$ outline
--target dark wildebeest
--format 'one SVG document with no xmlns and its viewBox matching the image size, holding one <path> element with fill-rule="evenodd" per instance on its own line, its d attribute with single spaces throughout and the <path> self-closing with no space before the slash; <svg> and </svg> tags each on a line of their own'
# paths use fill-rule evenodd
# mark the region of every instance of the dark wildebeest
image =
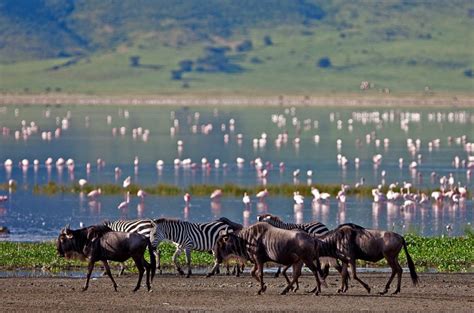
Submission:
<svg viewBox="0 0 474 313">
<path fill-rule="evenodd" d="M 356 275 L 356 259 L 375 262 L 385 258 L 392 269 L 391 275 L 384 289 L 380 294 L 384 294 L 388 292 L 391 283 L 395 275 L 398 274 L 398 283 L 394 295 L 400 292 L 402 269 L 398 261 L 398 256 L 402 248 L 404 249 L 412 281 L 415 286 L 418 282 L 418 278 L 414 264 L 408 252 L 405 240 L 402 236 L 394 232 L 369 229 L 350 223 L 339 225 L 336 229 L 335 229 L 322 236 L 314 236 L 316 243 L 319 248 L 319 256 L 326 256 L 335 257 L 343 262 L 341 276 L 342 274 L 341 287 L 337 292 L 346 292 L 348 288 L 348 274 L 347 269 L 349 264 L 352 269 L 352 276 L 356 280 L 370 293 L 371 288 Z"/>
<path fill-rule="evenodd" d="M 247 260 L 254 264 L 251 274 L 260 284 L 259 294 L 265 291 L 266 287 L 263 281 L 263 271 L 264 263 L 270 261 L 284 265 L 289 266 L 293 265 L 293 278 L 291 283 L 285 275 L 288 285 L 282 292 L 283 295 L 290 290 L 301 274 L 301 270 L 303 263 L 313 272 L 316 282 L 315 295 L 319 294 L 320 288 L 320 281 L 318 275 L 320 268 L 317 246 L 313 238 L 305 232 L 284 230 L 274 227 L 267 223 L 260 222 L 251 226 L 235 232 L 222 234 L 218 239 L 214 247 L 214 252 L 218 264 L 221 263 L 230 256 L 237 256 Z M 316 265 L 312 262 L 316 259 Z"/>
<path fill-rule="evenodd" d="M 313 222 L 299 224 L 283 222 L 278 216 L 267 213 L 265 214 L 257 215 L 257 221 L 262 222 L 266 222 L 270 224 L 275 227 L 290 230 L 299 230 L 304 231 L 310 234 L 321 235 L 326 234 L 329 230 L 325 225 L 317 221 L 311 221 Z M 335 262 L 334 267 L 340 272 L 342 267 L 335 261 L 331 258 L 322 258 L 320 260 L 322 264 L 323 270 L 322 277 L 326 278 L 329 273 L 329 267 L 331 263 Z M 281 271 L 281 267 L 279 267 L 274 277 L 278 277 Z"/>
<path fill-rule="evenodd" d="M 104 265 L 106 272 L 112 281 L 115 291 L 117 291 L 117 285 L 112 276 L 107 260 L 123 262 L 132 257 L 136 265 L 139 272 L 139 279 L 134 291 L 137 291 L 140 287 L 143 274 L 146 268 L 147 279 L 146 281 L 148 290 L 151 290 L 150 281 L 150 269 L 152 281 L 155 274 L 156 262 L 149 239 L 137 233 L 133 233 L 115 232 L 106 226 L 98 225 L 76 230 L 72 230 L 67 226 L 61 230 L 60 234 L 57 241 L 57 250 L 60 256 L 70 258 L 89 259 L 87 279 L 82 291 L 87 290 L 90 278 L 95 262 L 102 261 Z M 148 247 L 150 254 L 151 266 L 145 259 L 143 254 Z"/>
</svg>

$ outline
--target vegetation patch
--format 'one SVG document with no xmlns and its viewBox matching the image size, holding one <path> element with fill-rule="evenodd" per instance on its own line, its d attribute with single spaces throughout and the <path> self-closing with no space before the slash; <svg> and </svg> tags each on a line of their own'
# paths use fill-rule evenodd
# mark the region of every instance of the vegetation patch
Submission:
<svg viewBox="0 0 474 313">
<path fill-rule="evenodd" d="M 126 190 L 135 195 L 141 188 L 150 195 L 165 196 L 176 196 L 188 192 L 194 196 L 202 197 L 209 196 L 215 189 L 221 189 L 224 197 L 240 197 L 246 192 L 252 195 L 266 188 L 271 196 L 293 196 L 294 191 L 299 191 L 303 196 L 312 197 L 311 189 L 316 188 L 321 192 L 327 192 L 334 198 L 341 189 L 341 185 L 337 184 L 316 184 L 311 186 L 303 185 L 284 184 L 261 186 L 245 186 L 233 184 L 215 185 L 199 184 L 181 188 L 177 186 L 169 184 L 161 184 L 150 186 L 142 186 L 135 184 L 131 184 Z M 109 184 L 87 185 L 81 188 L 78 184 L 68 185 L 63 185 L 52 182 L 42 185 L 34 185 L 33 190 L 34 194 L 54 195 L 60 193 L 88 193 L 93 190 L 100 188 L 103 195 L 118 195 L 125 191 L 120 184 Z M 360 186 L 346 189 L 346 195 L 362 197 L 372 197 L 372 189 L 377 188 L 373 186 Z M 423 193 L 430 195 L 433 189 L 421 189 L 411 188 L 411 192 L 416 193 Z M 388 187 L 385 186 L 379 190 L 384 193 L 388 192 Z M 400 186 L 392 190 L 399 192 Z"/>
<path fill-rule="evenodd" d="M 409 233 L 405 237 L 409 252 L 415 263 L 417 270 L 421 272 L 430 269 L 442 272 L 465 272 L 472 271 L 474 266 L 474 233 L 468 230 L 464 236 L 456 237 L 424 237 Z M 86 262 L 65 259 L 58 256 L 54 242 L 30 243 L 0 242 L 0 269 L 6 270 L 24 269 L 28 270 L 39 269 L 52 271 L 69 270 L 76 268 L 86 268 Z M 175 250 L 175 245 L 163 242 L 160 246 L 162 267 L 172 267 L 172 256 Z M 211 253 L 192 251 L 192 266 L 211 266 L 213 262 L 213 257 Z M 385 260 L 377 263 L 359 262 L 361 266 L 375 267 L 386 266 Z M 400 256 L 401 265 L 406 264 L 406 255 L 402 252 Z M 135 270 L 131 260 L 127 262 L 128 270 Z M 184 254 L 178 258 L 180 265 L 185 263 Z"/>
</svg>

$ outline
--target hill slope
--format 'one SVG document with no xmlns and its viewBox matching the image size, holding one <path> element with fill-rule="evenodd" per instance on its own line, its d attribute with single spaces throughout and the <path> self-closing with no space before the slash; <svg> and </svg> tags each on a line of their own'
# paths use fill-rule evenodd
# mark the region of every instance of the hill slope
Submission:
<svg viewBox="0 0 474 313">
<path fill-rule="evenodd" d="M 156 93 L 203 93 L 212 92 L 235 93 L 310 93 L 359 91 L 360 81 L 369 81 L 373 91 L 411 92 L 440 91 L 469 93 L 473 91 L 474 45 L 474 7 L 470 1 L 419 1 L 397 0 L 373 1 L 335 1 L 206 0 L 187 1 L 159 0 L 90 1 L 72 0 L 5 0 L 0 5 L 0 92 Z"/>
</svg>

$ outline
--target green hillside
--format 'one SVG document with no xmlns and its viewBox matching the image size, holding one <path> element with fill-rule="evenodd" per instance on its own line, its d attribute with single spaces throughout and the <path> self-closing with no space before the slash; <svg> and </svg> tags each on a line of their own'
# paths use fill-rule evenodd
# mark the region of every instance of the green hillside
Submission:
<svg viewBox="0 0 474 313">
<path fill-rule="evenodd" d="M 368 81 L 370 88 L 365 92 L 375 94 L 384 90 L 393 93 L 472 93 L 474 89 L 474 5 L 472 1 L 414 1 L 406 0 L 362 1 L 326 0 L 322 1 L 298 0 L 276 1 L 186 0 L 125 0 L 121 1 L 81 0 L 5 0 L 0 3 L 0 92 L 37 93 L 141 94 L 172 93 L 198 94 L 203 93 L 267 94 L 282 93 L 305 94 L 359 93 L 361 81 Z"/>
</svg>

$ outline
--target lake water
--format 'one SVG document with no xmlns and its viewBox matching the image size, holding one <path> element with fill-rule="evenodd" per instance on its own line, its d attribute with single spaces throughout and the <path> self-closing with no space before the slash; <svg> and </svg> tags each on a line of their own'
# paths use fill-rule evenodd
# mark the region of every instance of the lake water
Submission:
<svg viewBox="0 0 474 313">
<path fill-rule="evenodd" d="M 84 177 L 90 183 L 121 183 L 127 176 L 131 176 L 132 182 L 141 185 L 174 184 L 182 188 L 194 184 L 216 184 L 231 183 L 249 186 L 286 183 L 297 185 L 333 183 L 377 185 L 408 182 L 417 187 L 438 189 L 441 176 L 452 177 L 456 185 L 465 186 L 472 194 L 474 186 L 468 159 L 474 157 L 474 109 L 409 108 L 397 109 L 357 108 L 261 107 L 191 107 L 47 106 L 11 106 L 0 108 L 0 185 L 13 178 L 17 184 L 17 191 L 0 190 L 0 195 L 7 195 L 9 199 L 0 203 L 0 226 L 7 226 L 11 233 L 0 240 L 36 241 L 55 238 L 60 228 L 69 222 L 73 228 L 100 222 L 107 219 L 146 217 L 174 217 L 199 222 L 225 216 L 240 223 L 252 224 L 259 213 L 270 212 L 292 222 L 321 221 L 332 228 L 343 222 L 353 222 L 368 227 L 394 230 L 401 232 L 413 231 L 425 235 L 462 235 L 474 220 L 472 197 L 459 203 L 429 204 L 401 210 L 400 204 L 372 203 L 372 198 L 349 197 L 344 206 L 332 198 L 329 203 L 313 203 L 308 198 L 302 206 L 295 205 L 292 198 L 270 195 L 264 204 L 253 201 L 249 209 L 245 209 L 241 198 L 225 197 L 219 202 L 211 202 L 208 197 L 193 197 L 189 207 L 185 207 L 182 197 L 162 197 L 148 196 L 142 204 L 135 196 L 125 210 L 117 210 L 124 196 L 102 196 L 95 201 L 90 201 L 82 195 L 62 194 L 50 196 L 32 194 L 32 186 L 50 181 L 68 185 Z M 269 172 L 265 178 L 259 177 L 251 160 L 261 158 Z M 60 158 L 74 160 L 74 170 L 69 170 L 67 165 L 58 168 L 54 163 Z M 174 166 L 174 159 L 191 160 L 192 166 Z M 14 162 L 11 169 L 2 165 L 8 158 Z M 45 166 L 45 159 L 53 158 L 53 166 Z M 159 170 L 156 165 L 159 159 L 165 163 Z M 202 167 L 202 158 L 207 158 L 209 165 Z M 237 157 L 246 160 L 239 166 L 236 161 Z M 18 165 L 24 159 L 28 160 L 28 166 Z M 416 162 L 416 168 L 408 168 L 411 162 Z M 295 170 L 301 171 L 299 176 L 292 175 Z M 35 159 L 40 161 L 38 166 L 32 165 Z M 220 160 L 219 166 L 215 167 L 215 158 Z M 348 164 L 342 165 L 340 161 L 346 159 Z M 120 175 L 114 172 L 118 166 Z M 137 157 L 138 166 L 133 165 Z"/>
</svg>

